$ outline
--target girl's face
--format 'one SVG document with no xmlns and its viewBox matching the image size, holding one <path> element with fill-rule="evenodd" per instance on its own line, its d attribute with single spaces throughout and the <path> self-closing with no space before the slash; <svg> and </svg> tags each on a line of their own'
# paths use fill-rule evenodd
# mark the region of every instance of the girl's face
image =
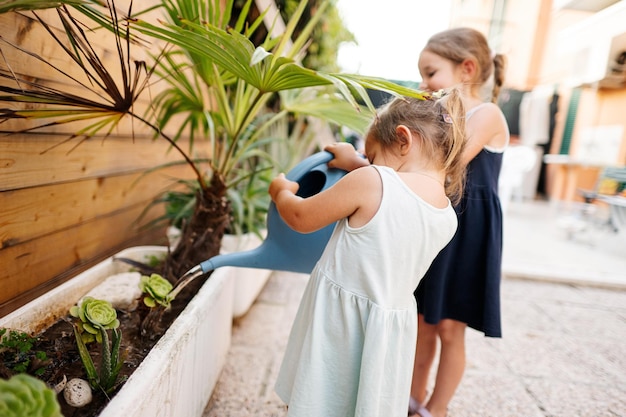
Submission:
<svg viewBox="0 0 626 417">
<path fill-rule="evenodd" d="M 437 91 L 441 89 L 446 89 L 462 83 L 461 72 L 461 66 L 428 50 L 424 50 L 420 55 L 418 63 L 419 71 L 423 81 L 420 85 L 420 89 L 431 91 Z"/>
<path fill-rule="evenodd" d="M 381 147 L 380 143 L 369 134 L 365 138 L 365 155 L 369 162 L 372 164 L 377 155 L 381 155 Z"/>
</svg>

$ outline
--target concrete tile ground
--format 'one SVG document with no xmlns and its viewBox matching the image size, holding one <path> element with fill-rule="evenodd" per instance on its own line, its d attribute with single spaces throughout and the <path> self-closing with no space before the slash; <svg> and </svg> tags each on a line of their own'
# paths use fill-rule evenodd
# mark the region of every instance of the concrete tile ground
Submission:
<svg viewBox="0 0 626 417">
<path fill-rule="evenodd" d="M 502 284 L 503 339 L 491 339 L 469 329 L 467 335 L 467 366 L 464 378 L 449 408 L 449 417 L 626 417 L 626 255 L 625 234 L 608 234 L 598 229 L 569 240 L 554 220 L 567 212 L 546 203 L 512 203 L 506 216 L 503 269 L 506 274 Z M 286 416 L 286 408 L 272 390 L 292 321 L 307 280 L 307 275 L 276 272 L 271 278 L 256 302 L 245 316 L 235 321 L 231 349 L 224 369 L 203 417 Z M 564 272 L 574 271 L 570 280 Z"/>
<path fill-rule="evenodd" d="M 231 348 L 226 363 L 211 399 L 202 417 L 243 417 L 247 416 L 268 417 L 286 416 L 286 408 L 274 391 L 274 385 L 292 322 L 308 279 L 308 275 L 279 272 L 274 272 L 257 300 L 246 315 L 234 321 Z"/>
</svg>

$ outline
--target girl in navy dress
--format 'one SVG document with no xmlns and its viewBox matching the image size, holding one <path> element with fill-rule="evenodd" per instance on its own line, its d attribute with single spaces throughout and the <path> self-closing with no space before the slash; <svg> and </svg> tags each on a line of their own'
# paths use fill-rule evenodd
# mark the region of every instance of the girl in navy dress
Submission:
<svg viewBox="0 0 626 417">
<path fill-rule="evenodd" d="M 490 337 L 501 337 L 500 308 L 501 255 L 502 249 L 502 213 L 497 191 L 503 152 L 509 142 L 509 131 L 503 114 L 495 102 L 504 78 L 504 57 L 491 51 L 485 38 L 480 32 L 467 28 L 455 28 L 438 33 L 431 37 L 420 54 L 418 65 L 422 80 L 421 89 L 435 91 L 455 86 L 463 91 L 466 114 L 467 143 L 464 152 L 464 161 L 468 164 L 466 186 L 462 201 L 455 206 L 459 225 L 455 236 L 436 258 L 415 292 L 418 309 L 418 331 L 409 414 L 424 417 L 445 417 L 448 406 L 462 378 L 465 367 L 465 331 L 468 325 Z M 438 340 L 441 345 L 435 384 L 429 397 L 427 389 L 430 369 L 436 354 Z M 490 86 L 489 100 L 484 100 L 484 86 Z"/>
</svg>

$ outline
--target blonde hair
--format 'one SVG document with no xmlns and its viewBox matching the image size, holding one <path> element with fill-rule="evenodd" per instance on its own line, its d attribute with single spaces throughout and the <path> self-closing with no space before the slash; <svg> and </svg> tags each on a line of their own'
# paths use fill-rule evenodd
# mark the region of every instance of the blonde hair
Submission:
<svg viewBox="0 0 626 417">
<path fill-rule="evenodd" d="M 444 170 L 446 174 L 445 192 L 453 203 L 457 204 L 462 196 L 465 179 L 465 165 L 460 161 L 465 144 L 465 112 L 460 90 L 455 88 L 441 94 L 441 96 L 431 95 L 425 99 L 407 98 L 395 98 L 380 109 L 376 118 L 369 128 L 367 136 L 381 143 L 382 148 L 387 148 L 398 140 L 397 125 L 405 125 L 411 132 L 420 136 L 422 140 L 422 150 L 429 161 L 438 169 Z"/>
<path fill-rule="evenodd" d="M 472 80 L 481 85 L 485 84 L 493 74 L 494 81 L 491 96 L 491 102 L 496 102 L 501 88 L 504 82 L 505 71 L 506 67 L 506 58 L 504 55 L 492 52 L 484 35 L 475 29 L 462 27 L 446 30 L 438 33 L 432 36 L 428 41 L 424 49 L 434 53 L 457 64 L 460 64 L 467 59 L 473 60 L 477 66 L 477 80 Z"/>
</svg>

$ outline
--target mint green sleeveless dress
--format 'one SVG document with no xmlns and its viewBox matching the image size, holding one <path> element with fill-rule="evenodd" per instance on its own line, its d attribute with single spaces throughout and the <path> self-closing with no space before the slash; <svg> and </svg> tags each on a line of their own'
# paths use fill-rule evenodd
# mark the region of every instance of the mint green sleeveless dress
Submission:
<svg viewBox="0 0 626 417">
<path fill-rule="evenodd" d="M 288 406 L 288 417 L 375 417 L 406 416 L 410 392 L 413 359 L 417 334 L 416 306 L 413 291 L 437 254 L 451 239 L 457 227 L 456 215 L 451 205 L 443 209 L 433 207 L 411 191 L 392 168 L 375 166 L 382 178 L 383 194 L 379 209 L 369 223 L 359 228 L 349 227 L 347 219 L 339 221 L 321 258 L 312 272 L 293 325 L 276 385 L 276 392 Z"/>
</svg>

